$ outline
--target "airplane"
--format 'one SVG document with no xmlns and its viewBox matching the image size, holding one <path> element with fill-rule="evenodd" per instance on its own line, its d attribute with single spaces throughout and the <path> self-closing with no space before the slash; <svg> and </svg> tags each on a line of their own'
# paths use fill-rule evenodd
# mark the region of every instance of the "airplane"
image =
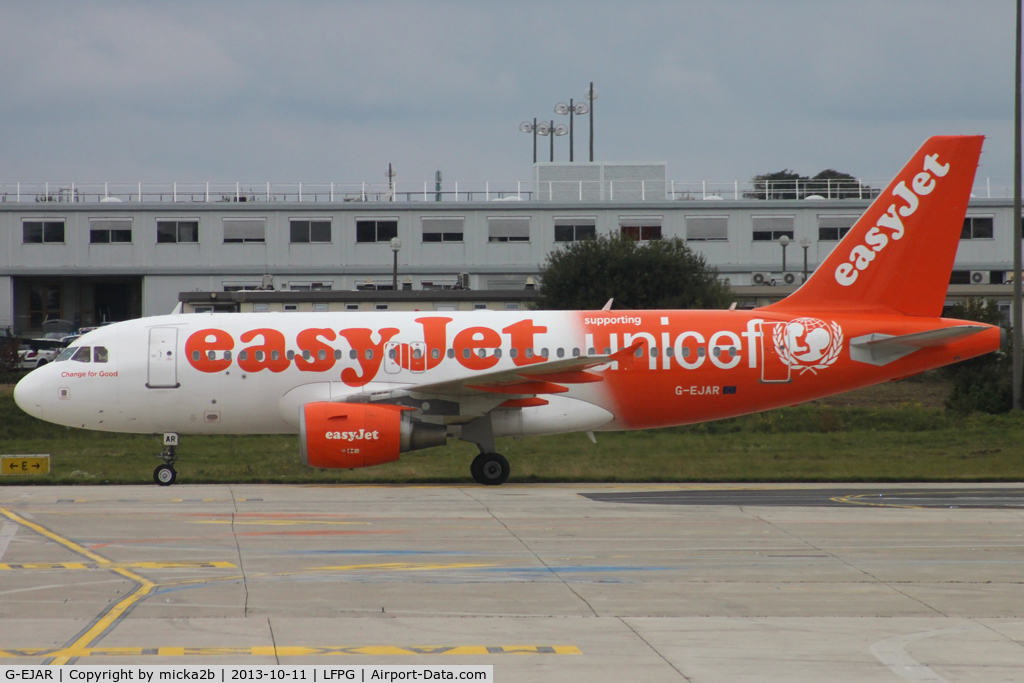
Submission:
<svg viewBox="0 0 1024 683">
<path fill-rule="evenodd" d="M 52 363 L 31 372 L 16 385 L 14 399 L 26 413 L 59 425 L 114 432 L 164 434 L 164 448 L 153 478 L 161 486 L 175 483 L 179 434 L 298 434 L 301 462 L 315 468 L 359 468 L 395 461 L 403 452 L 444 445 L 450 437 L 473 443 L 480 449 L 469 468 L 475 482 L 495 486 L 509 479 L 510 462 L 495 450 L 496 437 L 648 429 L 721 419 L 795 404 L 904 377 L 997 350 L 1003 337 L 999 327 L 940 317 L 983 142 L 983 136 L 944 136 L 929 138 L 806 282 L 785 300 L 752 310 L 675 310 L 244 313 L 178 314 L 137 319 L 100 328 L 79 338 Z"/>
</svg>

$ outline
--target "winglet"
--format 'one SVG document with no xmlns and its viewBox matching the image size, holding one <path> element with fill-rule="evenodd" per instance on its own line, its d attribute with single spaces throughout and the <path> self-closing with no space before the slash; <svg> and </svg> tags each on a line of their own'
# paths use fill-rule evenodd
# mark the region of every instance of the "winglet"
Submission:
<svg viewBox="0 0 1024 683">
<path fill-rule="evenodd" d="M 603 309 L 600 310 L 605 311 L 611 310 L 614 299 L 615 298 L 610 298 L 602 308 Z"/>
</svg>

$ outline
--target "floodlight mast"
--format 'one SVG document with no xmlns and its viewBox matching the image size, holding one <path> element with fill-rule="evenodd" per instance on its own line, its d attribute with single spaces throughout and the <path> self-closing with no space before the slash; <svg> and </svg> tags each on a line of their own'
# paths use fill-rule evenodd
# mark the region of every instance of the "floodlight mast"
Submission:
<svg viewBox="0 0 1024 683">
<path fill-rule="evenodd" d="M 1024 398 L 1022 398 L 1022 379 L 1024 379 L 1024 329 L 1021 274 L 1022 268 L 1022 191 L 1021 168 L 1022 164 L 1021 117 L 1022 5 L 1021 0 L 1017 0 L 1016 5 L 1015 89 L 1014 150 L 1014 176 L 1013 257 L 1013 308 L 1011 317 L 1012 331 L 1012 364 L 1013 408 L 1016 412 L 1024 409 Z"/>
<path fill-rule="evenodd" d="M 589 110 L 588 106 L 584 103 L 574 104 L 574 100 L 570 99 L 569 104 L 559 103 L 554 108 L 555 113 L 561 115 L 569 115 L 569 128 L 570 140 L 569 161 L 574 162 L 574 115 L 581 115 L 586 114 Z"/>
<path fill-rule="evenodd" d="M 569 132 L 567 127 L 560 124 L 556 126 L 553 120 L 549 122 L 541 122 L 537 124 L 537 134 L 543 136 L 550 136 L 550 161 L 554 162 L 554 138 L 557 136 L 563 136 Z"/>
</svg>

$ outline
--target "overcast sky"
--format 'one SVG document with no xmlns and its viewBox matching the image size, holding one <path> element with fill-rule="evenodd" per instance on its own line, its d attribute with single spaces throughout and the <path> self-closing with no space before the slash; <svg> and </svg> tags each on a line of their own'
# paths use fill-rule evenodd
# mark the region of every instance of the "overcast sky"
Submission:
<svg viewBox="0 0 1024 683">
<path fill-rule="evenodd" d="M 440 168 L 446 180 L 530 180 L 532 140 L 517 129 L 522 120 L 552 118 L 555 103 L 581 97 L 591 79 L 600 94 L 595 107 L 597 159 L 605 161 L 666 161 L 671 179 L 740 179 L 788 167 L 809 176 L 829 166 L 865 178 L 890 177 L 930 134 L 980 133 L 987 136 L 979 177 L 1012 175 L 1014 3 L 1010 0 L 716 0 L 708 2 L 634 0 L 361 2 L 3 2 L 0 50 L 0 181 L 292 181 L 383 182 L 388 161 L 394 163 L 400 181 L 424 181 Z M 587 117 L 576 117 L 576 159 L 587 158 Z M 568 159 L 568 136 L 556 140 L 556 160 Z"/>
</svg>

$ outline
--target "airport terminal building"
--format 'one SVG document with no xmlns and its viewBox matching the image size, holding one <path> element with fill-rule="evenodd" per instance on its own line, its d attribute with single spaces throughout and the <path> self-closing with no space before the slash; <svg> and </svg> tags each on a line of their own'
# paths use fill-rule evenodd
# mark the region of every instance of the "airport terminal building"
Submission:
<svg viewBox="0 0 1024 683">
<path fill-rule="evenodd" d="M 247 310 L 239 302 L 273 290 L 263 310 L 381 310 L 399 306 L 402 296 L 392 290 L 393 237 L 399 237 L 398 287 L 417 308 L 448 309 L 456 299 L 462 307 L 525 307 L 533 296 L 539 267 L 551 251 L 566 243 L 605 233 L 620 233 L 641 241 L 680 236 L 731 282 L 741 308 L 780 299 L 802 281 L 805 259 L 812 272 L 863 212 L 878 189 L 797 188 L 791 193 L 728 185 L 711 188 L 667 181 L 664 164 L 537 164 L 532 182 L 395 186 L 272 184 L 0 185 L 0 329 L 31 335 L 48 319 L 61 318 L 83 326 L 171 312 L 183 301 L 185 310 Z M 1012 200 L 976 191 L 968 210 L 950 288 L 950 297 L 985 296 L 1009 302 L 1011 285 L 1003 284 L 1012 268 Z"/>
</svg>

